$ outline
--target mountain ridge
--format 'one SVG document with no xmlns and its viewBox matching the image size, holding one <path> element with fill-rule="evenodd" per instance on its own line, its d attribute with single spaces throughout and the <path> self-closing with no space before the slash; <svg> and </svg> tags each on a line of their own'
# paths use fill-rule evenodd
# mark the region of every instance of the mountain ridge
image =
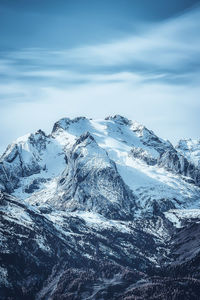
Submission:
<svg viewBox="0 0 200 300">
<path fill-rule="evenodd" d="M 0 160 L 0 216 L 1 220 L 0 233 L 0 299 L 8 299 L 78 299 L 169 299 L 173 295 L 175 299 L 197 299 L 200 291 L 200 275 L 197 262 L 200 258 L 200 245 L 198 241 L 200 216 L 200 172 L 199 165 L 200 157 L 198 141 L 180 141 L 176 148 L 171 143 L 160 138 L 144 126 L 118 115 L 101 120 L 95 120 L 79 117 L 74 119 L 64 118 L 54 124 L 51 134 L 47 135 L 41 130 L 18 139 L 7 148 Z M 189 296 L 183 296 L 186 290 Z"/>
</svg>

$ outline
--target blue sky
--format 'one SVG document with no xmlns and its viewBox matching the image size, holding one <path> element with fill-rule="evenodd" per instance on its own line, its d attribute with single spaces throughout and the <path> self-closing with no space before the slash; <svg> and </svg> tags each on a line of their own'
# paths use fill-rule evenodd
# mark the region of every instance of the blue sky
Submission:
<svg viewBox="0 0 200 300">
<path fill-rule="evenodd" d="M 0 108 L 1 112 L 0 125 L 0 136 L 1 140 L 0 153 L 14 139 L 29 132 L 33 132 L 40 128 L 50 132 L 53 124 L 56 120 L 64 116 L 73 117 L 83 115 L 94 118 L 103 118 L 111 114 L 121 114 L 144 124 L 162 137 L 169 139 L 174 142 L 183 137 L 200 138 L 200 124 L 199 120 L 200 110 L 200 34 L 200 8 L 199 1 L 129 0 L 42 0 L 0 0 Z"/>
</svg>

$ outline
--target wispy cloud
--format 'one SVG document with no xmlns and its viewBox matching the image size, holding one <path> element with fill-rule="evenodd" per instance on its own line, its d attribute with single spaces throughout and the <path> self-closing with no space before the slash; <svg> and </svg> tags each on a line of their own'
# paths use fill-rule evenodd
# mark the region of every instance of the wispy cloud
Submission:
<svg viewBox="0 0 200 300">
<path fill-rule="evenodd" d="M 177 17 L 177 18 L 152 25 L 151 28 L 139 36 L 131 36 L 121 40 L 101 45 L 89 46 L 71 50 L 66 53 L 61 51 L 60 55 L 64 59 L 70 58 L 75 64 L 84 64 L 96 66 L 105 66 L 132 65 L 143 70 L 147 69 L 154 66 L 158 70 L 180 71 L 189 69 L 196 67 L 193 64 L 198 62 L 200 57 L 200 40 L 199 36 L 200 24 L 200 8 L 189 12 L 185 15 Z"/>
<path fill-rule="evenodd" d="M 123 66 L 132 65 L 143 70 L 153 66 L 160 70 L 164 69 L 176 71 L 180 68 L 194 68 L 194 62 L 198 61 L 200 53 L 200 40 L 199 36 L 200 24 L 200 8 L 190 11 L 186 14 L 173 19 L 149 25 L 143 33 L 118 40 L 115 40 L 109 43 L 85 46 L 66 50 L 48 51 L 44 49 L 25 49 L 20 51 L 9 53 L 6 57 L 14 62 L 27 63 L 40 66 L 63 67 L 87 66 L 98 67 Z"/>
<path fill-rule="evenodd" d="M 173 139 L 183 136 L 197 135 L 200 129 L 200 125 L 197 121 L 197 112 L 200 113 L 199 97 L 200 91 L 199 85 L 200 81 L 199 63 L 200 59 L 200 9 L 196 8 L 177 18 L 153 24 L 138 35 L 129 36 L 118 40 L 114 40 L 109 43 L 83 46 L 78 48 L 53 51 L 42 49 L 26 49 L 4 53 L 0 52 L 0 99 L 1 107 L 0 134 L 2 138 L 2 148 L 9 140 L 3 138 L 2 127 L 7 129 L 10 139 L 32 130 L 42 127 L 48 130 L 53 121 L 65 115 L 73 116 L 83 114 L 93 117 L 102 117 L 108 114 L 117 113 L 124 114 L 133 119 L 141 121 L 154 129 L 159 128 L 159 135 Z M 11 132 L 15 127 L 15 132 Z"/>
</svg>

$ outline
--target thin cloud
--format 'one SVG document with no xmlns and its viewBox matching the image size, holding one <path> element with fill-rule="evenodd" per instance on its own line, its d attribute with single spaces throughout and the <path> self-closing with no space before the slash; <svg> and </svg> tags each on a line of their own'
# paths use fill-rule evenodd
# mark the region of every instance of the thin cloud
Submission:
<svg viewBox="0 0 200 300">
<path fill-rule="evenodd" d="M 200 40 L 199 36 L 200 24 L 200 9 L 189 11 L 187 14 L 171 20 L 160 23 L 156 23 L 151 29 L 142 35 L 130 37 L 117 41 L 105 44 L 83 47 L 66 52 L 60 52 L 61 57 L 65 58 L 69 58 L 75 63 L 97 66 L 101 65 L 108 66 L 124 65 L 137 63 L 151 65 L 161 69 L 176 70 L 180 68 L 187 68 L 189 64 L 191 64 L 198 60 L 200 56 Z"/>
<path fill-rule="evenodd" d="M 137 73 L 139 75 L 147 73 L 156 73 L 161 76 L 169 74 L 176 79 L 178 75 L 182 76 L 183 74 L 187 73 L 191 76 L 193 71 L 198 76 L 200 53 L 200 40 L 199 36 L 200 24 L 200 8 L 188 12 L 184 15 L 178 17 L 167 21 L 153 24 L 146 31 L 139 35 L 135 35 L 108 43 L 86 46 L 78 48 L 63 50 L 51 51 L 37 48 L 26 49 L 19 51 L 7 53 L 0 62 L 0 72 L 6 73 L 6 77 L 11 76 L 11 77 L 24 76 L 39 78 L 58 78 L 62 77 L 70 81 L 87 80 L 90 72 L 102 75 L 106 72 L 112 73 L 120 73 L 116 68 L 121 68 L 121 73 L 130 72 L 130 67 L 134 75 Z"/>
<path fill-rule="evenodd" d="M 200 40 L 199 36 L 200 24 L 200 9 L 198 8 L 182 16 L 163 22 L 153 24 L 150 28 L 138 36 L 132 36 L 105 44 L 91 45 L 78 48 L 53 51 L 42 49 L 29 49 L 1 54 L 0 61 L 0 75 L 2 80 L 0 86 L 1 115 L 0 124 L 1 148 L 4 149 L 7 144 L 20 135 L 42 128 L 49 132 L 52 123 L 61 117 L 83 115 L 91 117 L 103 117 L 107 115 L 117 113 L 126 115 L 131 119 L 135 119 L 145 124 L 162 136 L 173 140 L 186 136 L 197 137 L 200 130 L 198 116 L 200 112 L 199 97 L 200 91 L 199 87 L 200 77 L 199 65 L 200 51 Z"/>
</svg>

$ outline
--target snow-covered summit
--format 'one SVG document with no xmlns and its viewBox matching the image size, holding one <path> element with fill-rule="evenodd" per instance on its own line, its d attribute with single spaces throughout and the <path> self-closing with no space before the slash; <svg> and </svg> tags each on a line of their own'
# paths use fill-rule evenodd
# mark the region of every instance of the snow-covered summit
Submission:
<svg viewBox="0 0 200 300">
<path fill-rule="evenodd" d="M 35 134 L 28 134 L 18 139 L 8 146 L 6 150 L 0 159 L 0 182 L 6 191 L 11 192 L 17 191 L 15 189 L 21 188 L 23 189 L 22 193 L 26 193 L 25 190 L 29 190 L 30 185 L 37 187 L 38 183 L 36 182 L 38 178 L 42 178 L 42 181 L 45 181 L 48 177 L 52 178 L 60 173 L 63 169 L 65 164 L 65 155 L 62 148 L 58 142 L 50 136 L 47 136 L 42 130 L 38 130 Z M 34 188 L 29 191 L 34 190 Z"/>
<path fill-rule="evenodd" d="M 74 119 L 64 118 L 55 123 L 51 135 L 46 135 L 41 129 L 34 134 L 30 134 L 16 140 L 13 144 L 9 145 L 6 151 L 1 158 L 0 167 L 0 184 L 2 189 L 22 198 L 37 204 L 46 203 L 64 209 L 74 209 L 102 211 L 102 206 L 110 206 L 109 211 L 117 211 L 116 204 L 120 210 L 124 211 L 123 215 L 139 215 L 144 212 L 153 213 L 155 205 L 158 211 L 182 206 L 187 207 L 196 205 L 199 194 L 200 174 L 198 168 L 188 161 L 186 156 L 175 149 L 171 143 L 156 136 L 154 132 L 142 125 L 118 115 L 101 120 L 95 120 L 79 117 Z M 104 215 L 110 214 L 107 209 Z M 116 202 L 114 206 L 109 204 Z"/>
<path fill-rule="evenodd" d="M 182 299 L 187 287 L 192 286 L 187 295 L 195 295 L 193 299 L 199 299 L 200 285 L 199 281 L 200 237 L 200 169 L 193 159 L 198 157 L 199 142 L 191 141 L 181 141 L 176 149 L 171 143 L 160 138 L 152 131 L 140 124 L 118 115 L 100 120 L 94 120 L 81 117 L 73 119 L 64 118 L 55 123 L 51 134 L 47 135 L 41 130 L 18 139 L 10 145 L 0 159 L 0 257 L 0 296 L 3 300 L 12 299 L 60 299 L 68 297 L 72 299 L 124 299 L 135 298 L 147 299 L 151 298 L 153 289 L 155 297 L 169 294 Z"/>
<path fill-rule="evenodd" d="M 144 149 L 152 153 L 158 157 L 159 154 L 172 147 L 170 143 L 163 140 L 159 138 L 155 135 L 153 131 L 149 130 L 144 126 L 136 122 L 131 121 L 126 118 L 119 115 L 110 116 L 102 120 L 96 120 L 88 119 L 84 117 L 75 118 L 75 119 L 64 118 L 55 123 L 53 127 L 52 136 L 56 139 L 62 143 L 66 145 L 74 142 L 78 137 L 86 132 L 90 132 L 91 136 L 92 134 L 100 146 L 107 145 L 114 148 L 116 146 L 116 142 L 129 146 L 136 146 Z"/>
<path fill-rule="evenodd" d="M 112 116 L 109 116 L 105 118 L 105 120 L 109 120 L 113 121 L 122 125 L 131 125 L 132 123 L 132 121 L 127 119 L 127 118 L 124 117 L 120 115 L 116 115 Z"/>
</svg>

